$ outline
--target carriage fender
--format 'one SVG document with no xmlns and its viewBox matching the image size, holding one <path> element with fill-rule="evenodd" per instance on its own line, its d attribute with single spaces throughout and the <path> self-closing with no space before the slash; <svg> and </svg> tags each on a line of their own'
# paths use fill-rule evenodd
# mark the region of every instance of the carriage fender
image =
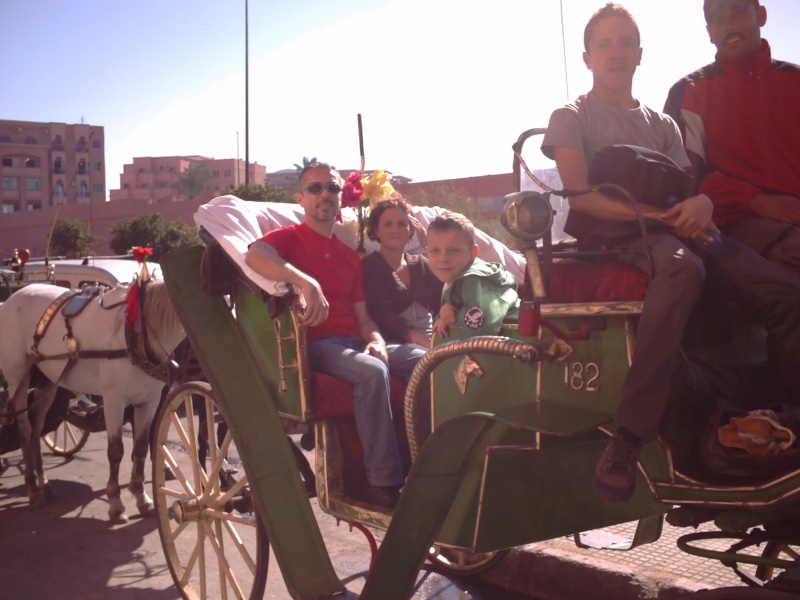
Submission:
<svg viewBox="0 0 800 600">
<path fill-rule="evenodd" d="M 614 419 L 611 415 L 587 409 L 573 407 L 545 401 L 527 402 L 507 408 L 492 414 L 488 413 L 481 413 L 495 420 L 503 422 L 514 428 L 525 429 L 545 434 L 564 437 L 584 434 L 599 427 L 610 424 Z"/>
</svg>

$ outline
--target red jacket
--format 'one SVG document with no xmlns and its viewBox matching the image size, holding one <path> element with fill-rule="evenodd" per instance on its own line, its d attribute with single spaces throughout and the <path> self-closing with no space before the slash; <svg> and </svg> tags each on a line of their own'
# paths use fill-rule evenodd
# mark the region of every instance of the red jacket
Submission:
<svg viewBox="0 0 800 600">
<path fill-rule="evenodd" d="M 679 124 L 686 148 L 700 181 L 699 192 L 707 194 L 715 205 L 714 220 L 719 223 L 751 214 L 749 203 L 753 196 L 761 192 L 800 196 L 800 66 L 771 59 L 769 43 L 762 38 L 760 51 L 756 56 L 738 61 L 723 61 L 719 59 L 681 79 L 670 90 L 665 109 Z"/>
</svg>

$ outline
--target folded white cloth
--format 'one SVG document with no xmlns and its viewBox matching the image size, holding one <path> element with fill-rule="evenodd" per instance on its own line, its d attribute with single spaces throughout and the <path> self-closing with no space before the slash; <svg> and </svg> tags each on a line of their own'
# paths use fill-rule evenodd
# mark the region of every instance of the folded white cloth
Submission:
<svg viewBox="0 0 800 600">
<path fill-rule="evenodd" d="M 272 295 L 281 296 L 290 291 L 285 283 L 271 281 L 259 275 L 244 263 L 244 256 L 250 244 L 259 239 L 267 232 L 283 226 L 300 223 L 303 219 L 303 210 L 298 204 L 246 201 L 231 195 L 218 197 L 199 207 L 194 216 L 196 225 L 205 229 L 253 282 Z M 513 251 L 499 241 L 476 229 L 476 238 L 479 248 L 479 257 L 486 261 L 501 263 L 521 285 L 524 279 L 525 261 L 521 254 Z M 343 208 L 342 213 L 342 222 L 335 225 L 334 232 L 340 240 L 355 249 L 358 242 L 358 222 L 356 208 Z M 413 215 L 426 227 L 443 209 L 436 207 L 412 207 Z M 415 236 L 406 247 L 407 252 L 414 254 L 423 253 L 423 249 Z M 365 239 L 367 253 L 379 249 L 378 243 Z"/>
</svg>

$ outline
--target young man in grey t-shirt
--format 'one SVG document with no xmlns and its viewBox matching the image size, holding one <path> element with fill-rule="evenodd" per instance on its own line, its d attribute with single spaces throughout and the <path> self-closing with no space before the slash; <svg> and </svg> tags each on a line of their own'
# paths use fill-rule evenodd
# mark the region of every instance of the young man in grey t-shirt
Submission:
<svg viewBox="0 0 800 600">
<path fill-rule="evenodd" d="M 621 223 L 630 223 L 633 234 L 624 238 L 619 259 L 642 269 L 650 278 L 637 329 L 635 347 L 616 416 L 617 429 L 593 475 L 596 493 L 611 501 L 624 501 L 634 493 L 637 460 L 643 444 L 656 438 L 670 395 L 671 378 L 679 356 L 679 347 L 689 315 L 699 300 L 707 274 L 737 297 L 739 304 L 759 316 L 780 349 L 774 357 L 785 394 L 776 397 L 791 404 L 800 404 L 800 398 L 791 389 L 799 384 L 796 356 L 800 356 L 800 334 L 791 328 L 800 323 L 797 282 L 775 275 L 760 257 L 728 241 L 716 241 L 719 231 L 712 221 L 713 204 L 705 194 L 686 198 L 669 208 L 639 205 L 648 227 L 648 236 L 639 237 L 636 211 L 628 201 L 597 191 L 569 197 L 570 211 L 564 231 L 576 237 L 580 246 L 590 239 L 595 244 L 604 227 L 619 232 Z M 589 190 L 589 166 L 594 155 L 603 147 L 619 144 L 636 145 L 668 155 L 681 169 L 690 166 L 677 125 L 671 118 L 645 107 L 632 96 L 632 79 L 642 55 L 639 30 L 631 14 L 621 6 L 609 3 L 593 15 L 584 31 L 584 62 L 594 75 L 592 91 L 552 114 L 541 150 L 555 161 L 564 187 L 570 190 Z M 768 315 L 772 312 L 796 325 L 792 327 Z M 609 239 L 609 245 L 619 245 L 620 240 Z"/>
</svg>

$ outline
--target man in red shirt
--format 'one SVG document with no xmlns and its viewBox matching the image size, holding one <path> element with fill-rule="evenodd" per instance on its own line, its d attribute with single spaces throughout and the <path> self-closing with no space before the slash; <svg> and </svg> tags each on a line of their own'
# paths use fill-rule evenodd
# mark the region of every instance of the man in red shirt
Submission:
<svg viewBox="0 0 800 600">
<path fill-rule="evenodd" d="M 342 242 L 333 233 L 334 224 L 341 207 L 342 178 L 333 167 L 324 163 L 310 163 L 300 174 L 296 199 L 304 211 L 304 223 L 274 229 L 252 244 L 245 256 L 246 263 L 258 273 L 276 282 L 286 282 L 298 289 L 305 308 L 300 321 L 307 329 L 309 362 L 313 370 L 334 376 L 354 384 L 354 408 L 356 424 L 364 450 L 366 472 L 370 487 L 359 492 L 362 500 L 392 508 L 396 502 L 404 479 L 399 450 L 394 433 L 389 397 L 389 374 L 385 342 L 367 311 L 363 293 L 361 263 L 357 253 Z"/>
<path fill-rule="evenodd" d="M 800 65 L 772 59 L 769 44 L 760 34 L 768 16 L 765 8 L 756 0 L 704 0 L 704 11 L 709 37 L 718 50 L 714 62 L 686 76 L 671 88 L 665 109 L 681 126 L 684 142 L 699 184 L 699 192 L 709 196 L 714 206 L 714 221 L 726 236 L 738 240 L 771 261 L 800 277 L 800 109 Z"/>
</svg>

